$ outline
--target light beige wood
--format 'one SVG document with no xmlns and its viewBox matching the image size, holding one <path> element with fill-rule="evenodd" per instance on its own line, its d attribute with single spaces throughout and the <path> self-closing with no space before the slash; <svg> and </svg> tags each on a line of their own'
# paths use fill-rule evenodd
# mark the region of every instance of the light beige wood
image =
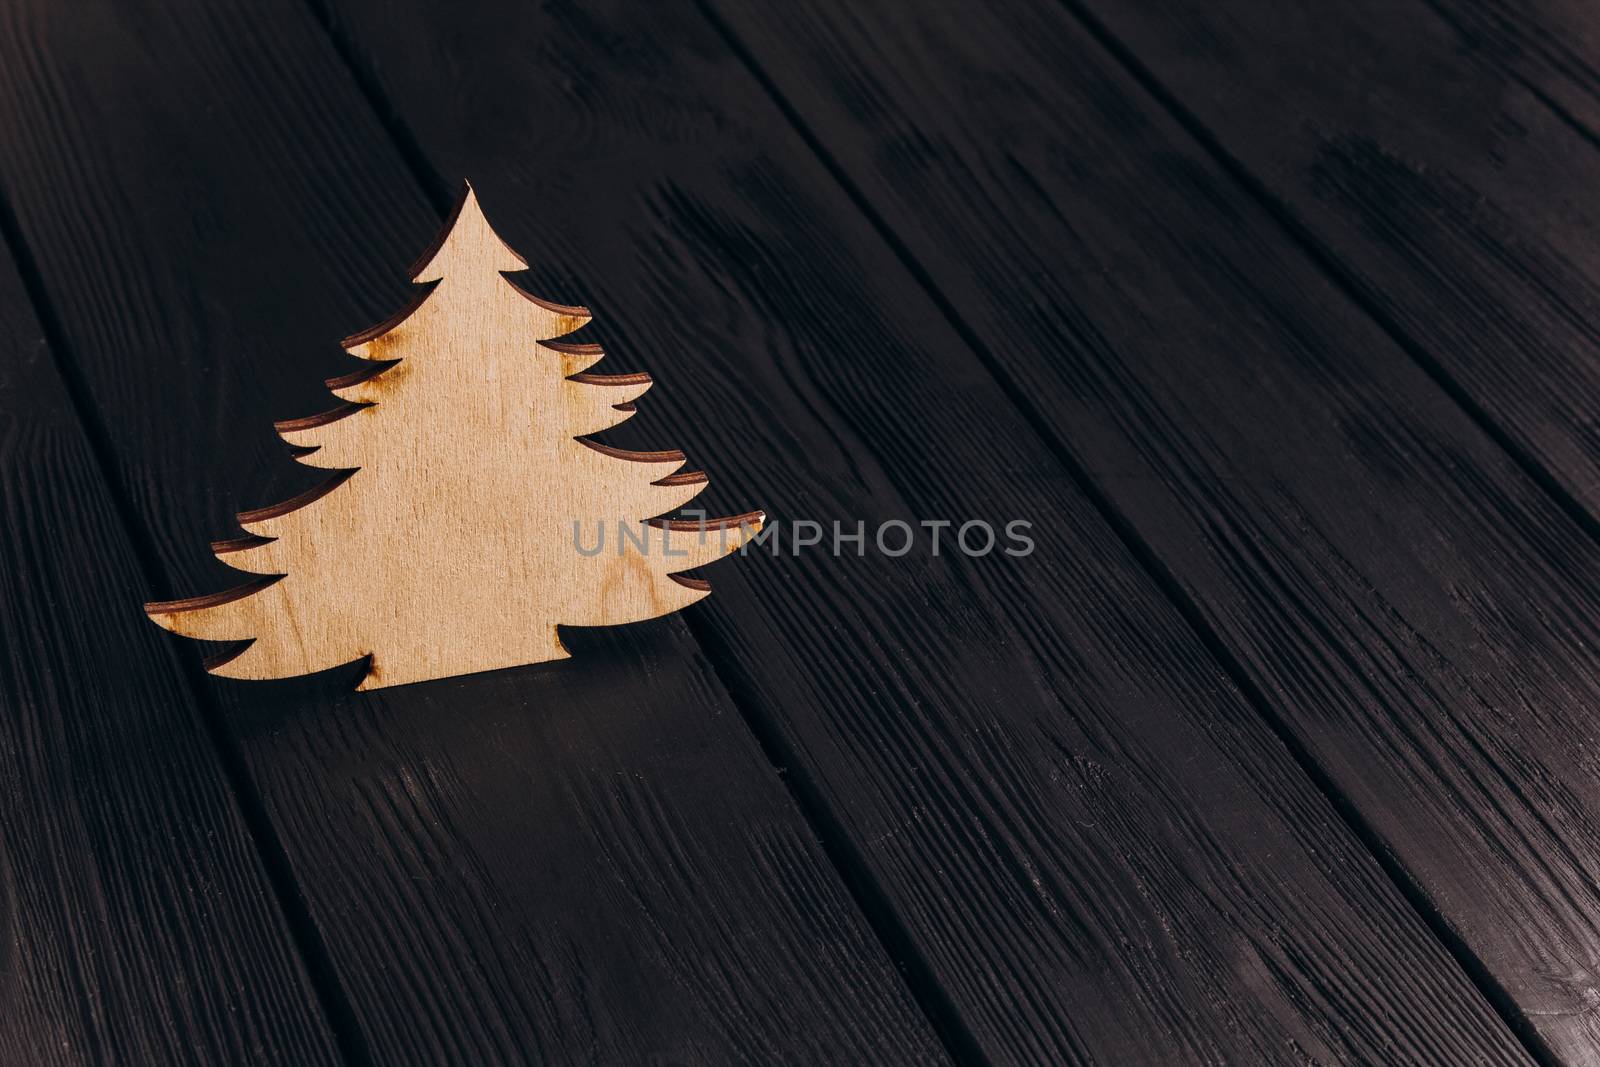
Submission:
<svg viewBox="0 0 1600 1067">
<path fill-rule="evenodd" d="M 321 487 L 294 500 L 238 516 L 246 536 L 213 544 L 219 560 L 260 578 L 223 593 L 144 606 L 156 623 L 188 638 L 249 643 L 207 661 L 207 669 L 225 677 L 261 679 L 306 674 L 370 656 L 363 690 L 565 657 L 556 627 L 607 625 L 653 618 L 685 607 L 709 594 L 707 583 L 679 575 L 736 549 L 762 528 L 760 512 L 703 522 L 652 519 L 680 508 L 707 486 L 704 473 L 680 472 L 682 452 L 626 453 L 582 438 L 627 419 L 652 380 L 643 374 L 609 376 L 586 373 L 603 356 L 599 346 L 554 341 L 589 322 L 589 311 L 534 299 L 501 275 L 528 265 L 491 230 L 469 185 L 435 247 L 412 274 L 417 283 L 438 283 L 405 313 L 344 343 L 350 353 L 375 362 L 372 370 L 328 381 L 342 405 L 324 414 L 276 424 L 303 464 L 337 470 Z"/>
</svg>

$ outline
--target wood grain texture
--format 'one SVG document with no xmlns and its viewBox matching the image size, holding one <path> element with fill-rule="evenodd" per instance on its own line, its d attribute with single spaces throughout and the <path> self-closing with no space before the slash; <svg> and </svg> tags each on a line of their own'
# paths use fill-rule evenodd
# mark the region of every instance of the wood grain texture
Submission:
<svg viewBox="0 0 1600 1067">
<path fill-rule="evenodd" d="M 1494 68 L 1544 102 L 1591 140 L 1600 139 L 1600 24 L 1595 20 L 1592 6 L 1579 0 L 1539 0 L 1530 3 L 1504 0 L 1412 0 L 1424 6 L 1455 31 L 1458 60 Z M 1414 8 L 1400 12 L 1404 18 L 1421 18 L 1422 12 Z"/>
<path fill-rule="evenodd" d="M 819 1 L 776 8 L 718 7 L 778 87 L 992 355 L 992 361 L 1126 519 L 1282 721 L 1385 848 L 1534 1040 L 1573 1064 L 1597 1062 L 1600 935 L 1592 900 L 1600 865 L 1600 791 L 1595 772 L 1600 549 L 1288 240 L 1284 232 L 1179 129 L 1057 4 L 852 5 Z"/>
<path fill-rule="evenodd" d="M 1578 0 L 1540 0 L 1536 3 L 1511 3 L 1506 0 L 1457 0 L 1453 3 L 1423 0 L 1435 14 L 1457 32 L 1457 55 L 1495 68 L 1537 97 L 1590 141 L 1600 146 L 1600 29 L 1591 6 Z"/>
<path fill-rule="evenodd" d="M 704 396 L 662 395 L 641 421 L 717 461 L 740 498 L 760 488 L 780 534 L 799 518 L 869 530 L 867 547 L 754 555 L 717 577 L 717 596 L 697 629 L 871 878 L 950 1007 L 966 1052 L 1000 1063 L 1521 1062 L 1522 1051 L 1217 668 L 1052 455 L 695 9 L 684 4 L 556 3 L 509 12 L 502 4 L 463 2 L 444 9 L 339 0 L 334 11 L 342 35 L 436 171 L 479 175 L 489 208 L 512 244 L 546 240 L 543 288 L 560 293 L 582 281 L 610 351 L 658 360 L 705 385 Z M 1033 556 L 968 558 L 951 544 L 889 558 L 870 543 L 880 521 L 1033 519 Z"/>
<path fill-rule="evenodd" d="M 340 404 L 325 413 L 274 424 L 300 463 L 334 471 L 322 485 L 288 502 L 239 514 L 244 536 L 213 543 L 218 560 L 256 578 L 221 593 L 144 605 L 153 622 L 189 638 L 237 643 L 205 664 L 211 674 L 244 680 L 292 677 L 366 660 L 358 691 L 568 658 L 556 627 L 612 625 L 661 617 L 710 595 L 707 581 L 682 574 L 734 552 L 762 527 L 760 512 L 702 520 L 670 518 L 709 484 L 704 472 L 682 472 L 682 451 L 624 451 L 588 439 L 628 418 L 652 380 L 646 374 L 607 376 L 584 373 L 604 357 L 599 345 L 548 344 L 589 322 L 588 309 L 550 304 L 521 290 L 505 276 L 528 265 L 495 234 L 468 184 L 411 280 L 432 285 L 403 315 L 346 339 L 344 350 L 376 366 L 328 383 Z"/>
<path fill-rule="evenodd" d="M 571 635 L 574 659 L 548 668 L 496 673 L 368 694 L 332 695 L 329 678 L 215 687 L 374 1062 L 938 1062 L 939 1047 L 780 783 L 677 622 Z M 193 550 L 244 505 L 291 497 L 317 477 L 286 459 L 268 421 L 274 413 L 318 410 L 321 377 L 355 368 L 328 342 L 403 305 L 407 289 L 398 273 L 439 225 L 309 16 L 292 4 L 268 18 L 259 6 L 131 5 L 106 1 L 63 7 L 49 2 L 11 5 L 0 25 L 0 130 L 7 145 L 0 173 L 133 502 L 177 588 L 221 586 L 226 570 Z M 139 589 L 123 597 L 137 621 Z"/>
<path fill-rule="evenodd" d="M 0 1063 L 33 1065 L 260 1063 L 333 1064 L 339 1060 L 325 1020 L 193 697 L 157 637 L 128 607 L 141 593 L 140 568 L 9 256 L 0 251 L 0 784 Z"/>
<path fill-rule="evenodd" d="M 1086 6 L 1327 255 L 1343 276 L 1466 404 L 1482 413 L 1507 445 L 1592 516 L 1600 516 L 1600 363 L 1594 358 L 1600 339 L 1600 164 L 1592 99 L 1595 30 L 1592 5 L 1544 3 L 1510 5 L 1494 0 L 1364 0 L 1328 8 L 1229 0 L 1219 3 L 1166 0 L 1138 5 L 1090 1 Z"/>
</svg>

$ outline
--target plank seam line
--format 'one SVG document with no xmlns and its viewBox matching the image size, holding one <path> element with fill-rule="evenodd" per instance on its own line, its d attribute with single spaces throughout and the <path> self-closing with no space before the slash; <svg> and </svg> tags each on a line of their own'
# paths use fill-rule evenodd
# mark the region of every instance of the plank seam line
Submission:
<svg viewBox="0 0 1600 1067">
<path fill-rule="evenodd" d="M 191 694 L 202 729 L 215 754 L 247 835 L 260 861 L 291 942 L 305 970 L 307 981 L 345 1062 L 355 1067 L 369 1067 L 373 1062 L 369 1048 L 333 966 L 331 956 L 299 889 L 292 865 L 272 823 L 242 750 L 223 725 L 224 713 L 212 697 L 190 657 L 179 655 L 171 641 L 162 641 L 163 654 Z M 75 416 L 147 587 L 161 589 L 168 580 L 149 530 L 138 517 L 112 457 L 115 452 L 109 431 L 99 418 L 91 390 L 71 356 L 65 330 L 55 312 L 42 273 L 26 241 L 8 191 L 0 189 L 0 245 L 10 252 Z"/>
<path fill-rule="evenodd" d="M 705 651 L 713 671 L 771 766 L 816 837 L 825 856 L 839 874 L 847 890 L 882 949 L 896 967 L 912 999 L 953 1061 L 962 1065 L 987 1063 L 980 1045 L 889 898 L 871 872 L 870 867 L 823 796 L 822 791 L 772 719 L 759 715 L 753 685 L 746 682 L 732 650 L 698 616 L 685 618 L 691 633 Z"/>
<path fill-rule="evenodd" d="M 1574 133 L 1594 148 L 1600 149 L 1600 135 L 1560 103 L 1507 63 L 1496 58 L 1488 60 L 1507 77 L 1514 81 L 1562 122 Z M 1419 0 L 1423 5 L 1460 37 L 1466 36 L 1468 32 L 1451 14 L 1448 9 L 1433 0 Z"/>
<path fill-rule="evenodd" d="M 986 1063 L 977 1040 L 966 1025 L 860 853 L 852 843 L 811 777 L 799 769 L 802 765 L 775 725 L 756 712 L 748 687 L 738 678 L 730 678 L 734 658 L 723 642 L 689 613 L 683 621 L 706 657 L 715 678 L 818 843 L 828 863 L 834 868 L 870 933 L 894 966 L 912 1001 L 952 1060 L 959 1065 Z M 432 205 L 443 213 L 453 200 L 446 181 L 433 166 L 421 144 L 360 58 L 323 0 L 305 1 L 379 122 Z"/>
<path fill-rule="evenodd" d="M 1384 310 L 1366 285 L 1295 213 L 1222 144 L 1198 116 L 1183 105 L 1139 58 L 1078 0 L 1059 0 L 1060 4 L 1157 105 L 1162 108 L 1207 155 L 1290 236 L 1336 287 L 1414 361 L 1484 434 L 1591 539 L 1600 544 L 1600 520 L 1482 408 L 1429 351 Z M 1508 991 L 1430 905 L 1417 886 L 1415 906 L 1528 1051 L 1541 1064 L 1554 1067 L 1560 1059 L 1539 1034 Z M 1560 108 L 1524 82 L 1524 86 L 1596 148 L 1600 144 Z"/>
<path fill-rule="evenodd" d="M 1219 142 L 1197 117 L 1174 98 L 1127 48 L 1074 0 L 1058 1 L 1165 112 L 1296 242 L 1318 268 L 1324 272 L 1346 298 L 1410 357 L 1495 445 L 1595 542 L 1600 544 L 1600 520 L 1480 406 L 1451 374 L 1380 305 L 1368 287 L 1278 198 Z"/>
<path fill-rule="evenodd" d="M 1068 444 L 962 316 L 933 279 L 757 63 L 742 42 L 705 0 L 694 0 L 706 19 L 713 25 L 812 152 L 920 286 L 1038 436 L 1046 444 L 1126 548 L 1173 605 L 1201 643 L 1357 841 L 1371 855 L 1404 900 L 1492 1010 L 1541 1067 L 1559 1067 L 1557 1059 L 1525 1019 L 1503 987 L 1444 919 L 1362 814 L 1329 777 L 1268 700 L 1168 567 L 1093 481 Z M 1127 64 L 1090 26 L 1091 35 L 1121 63 Z M 1592 529 L 1600 540 L 1600 525 Z"/>
</svg>

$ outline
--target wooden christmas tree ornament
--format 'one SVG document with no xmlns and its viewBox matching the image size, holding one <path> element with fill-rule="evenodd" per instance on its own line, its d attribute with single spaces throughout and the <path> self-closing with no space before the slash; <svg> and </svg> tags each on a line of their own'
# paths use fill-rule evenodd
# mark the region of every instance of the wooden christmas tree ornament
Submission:
<svg viewBox="0 0 1600 1067">
<path fill-rule="evenodd" d="M 528 295 L 502 275 L 528 266 L 490 228 L 469 185 L 440 237 L 411 277 L 432 286 L 400 316 L 344 341 L 345 348 L 373 366 L 326 383 L 343 404 L 325 413 L 275 424 L 302 464 L 337 471 L 319 487 L 278 505 L 238 514 L 245 536 L 212 544 L 219 560 L 260 577 L 222 593 L 144 606 L 154 622 L 185 637 L 237 643 L 205 664 L 212 674 L 262 680 L 310 673 L 368 657 L 370 667 L 358 688 L 365 689 L 566 658 L 556 627 L 608 625 L 660 617 L 709 595 L 709 584 L 680 574 L 735 550 L 762 527 L 761 512 L 707 521 L 652 518 L 675 511 L 707 487 L 703 472 L 680 472 L 681 452 L 628 452 L 583 437 L 624 421 L 652 381 L 646 374 L 604 375 L 586 373 L 603 355 L 598 345 L 555 341 L 590 321 L 587 309 L 551 304 Z"/>
</svg>

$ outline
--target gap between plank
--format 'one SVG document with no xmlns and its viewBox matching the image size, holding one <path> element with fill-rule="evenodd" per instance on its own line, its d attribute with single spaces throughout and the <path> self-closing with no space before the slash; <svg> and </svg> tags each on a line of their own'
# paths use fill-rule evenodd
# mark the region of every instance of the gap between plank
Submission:
<svg viewBox="0 0 1600 1067">
<path fill-rule="evenodd" d="M 1449 372 L 1382 307 L 1361 280 L 1277 197 L 1220 143 L 1195 114 L 1186 109 L 1155 77 L 1133 53 L 1076 0 L 1059 0 L 1063 7 L 1178 125 L 1280 226 L 1337 287 L 1339 291 L 1396 343 L 1477 426 L 1592 539 L 1600 544 L 1600 518 L 1570 492 L 1480 406 Z M 1600 139 L 1576 123 L 1562 108 L 1525 83 L 1521 84 L 1595 147 L 1600 149 Z"/>
<path fill-rule="evenodd" d="M 1508 64 L 1496 61 L 1494 65 L 1509 78 L 1519 85 L 1578 136 L 1596 149 L 1600 149 L 1600 134 L 1591 128 L 1565 107 Z M 1420 0 L 1438 19 L 1446 24 L 1460 36 L 1465 37 L 1468 31 L 1452 17 L 1448 9 L 1433 0 Z"/>
<path fill-rule="evenodd" d="M 913 999 L 949 1055 L 959 1065 L 986 1063 L 978 1040 L 963 1021 L 958 1010 L 860 852 L 775 724 L 755 711 L 754 687 L 737 666 L 737 658 L 706 624 L 686 612 L 690 632 L 705 651 L 714 672 L 764 754 L 817 838 L 824 854 L 840 876 L 881 947 L 896 966 Z"/>
<path fill-rule="evenodd" d="M 1167 565 L 1097 486 L 1070 447 L 945 294 L 764 71 L 728 24 L 703 0 L 693 1 L 801 138 L 970 349 L 1117 536 L 1166 597 L 1303 772 L 1508 1029 L 1540 1067 L 1560 1067 L 1557 1058 L 1523 1016 L 1510 995 L 1443 917 L 1355 805 L 1346 797 L 1278 713 Z M 1320 268 L 1334 274 L 1342 291 L 1391 335 L 1514 459 L 1600 542 L 1600 524 L 1512 444 L 1435 364 L 1368 301 L 1326 251 L 1321 249 L 1214 141 L 1200 125 L 1177 105 L 1120 45 L 1069 0 L 1060 0 L 1098 42 L 1189 134 L 1256 198 L 1267 202 L 1269 212 L 1307 248 Z"/>
<path fill-rule="evenodd" d="M 755 709 L 750 686 L 744 683 L 731 653 L 709 628 L 686 613 L 684 620 L 719 683 L 811 831 L 881 949 L 896 968 L 912 1000 L 951 1059 L 961 1065 L 985 1063 L 979 1045 L 864 860 L 810 778 L 779 730 Z M 307 0 L 308 7 L 427 198 L 441 215 L 448 210 L 454 196 L 418 140 L 364 65 L 323 0 Z"/>
<path fill-rule="evenodd" d="M 1600 543 L 1600 519 L 1573 495 L 1482 408 L 1447 370 L 1382 307 L 1357 276 L 1260 180 L 1211 131 L 1164 86 L 1150 69 L 1078 0 L 1059 0 L 1063 7 L 1125 72 L 1277 223 L 1358 309 L 1379 326 L 1504 453 L 1595 542 Z M 1391 873 L 1430 926 L 1533 1057 L 1545 1067 L 1558 1066 L 1558 1057 L 1538 1034 L 1509 993 L 1427 902 L 1420 888 Z M 1593 147 L 1600 148 L 1600 140 L 1544 94 L 1513 73 L 1513 78 Z M 1380 862 L 1404 876 L 1399 864 L 1379 851 Z M 1438 17 L 1443 15 L 1430 0 L 1422 0 Z"/>
<path fill-rule="evenodd" d="M 179 656 L 171 641 L 162 641 L 165 655 L 193 696 L 201 725 L 215 753 L 290 936 L 304 966 L 311 989 L 345 1062 L 353 1067 L 370 1067 L 374 1062 L 367 1042 L 335 971 L 330 954 L 301 893 L 292 866 L 268 814 L 242 750 L 223 724 L 223 713 L 210 694 L 206 681 L 188 656 Z M 8 194 L 0 189 L 0 249 L 9 250 L 73 410 L 148 588 L 161 588 L 167 577 L 149 532 L 136 513 L 117 472 L 110 435 L 98 417 L 91 392 L 70 356 L 65 333 L 48 297 L 42 274 L 28 246 Z"/>
</svg>

